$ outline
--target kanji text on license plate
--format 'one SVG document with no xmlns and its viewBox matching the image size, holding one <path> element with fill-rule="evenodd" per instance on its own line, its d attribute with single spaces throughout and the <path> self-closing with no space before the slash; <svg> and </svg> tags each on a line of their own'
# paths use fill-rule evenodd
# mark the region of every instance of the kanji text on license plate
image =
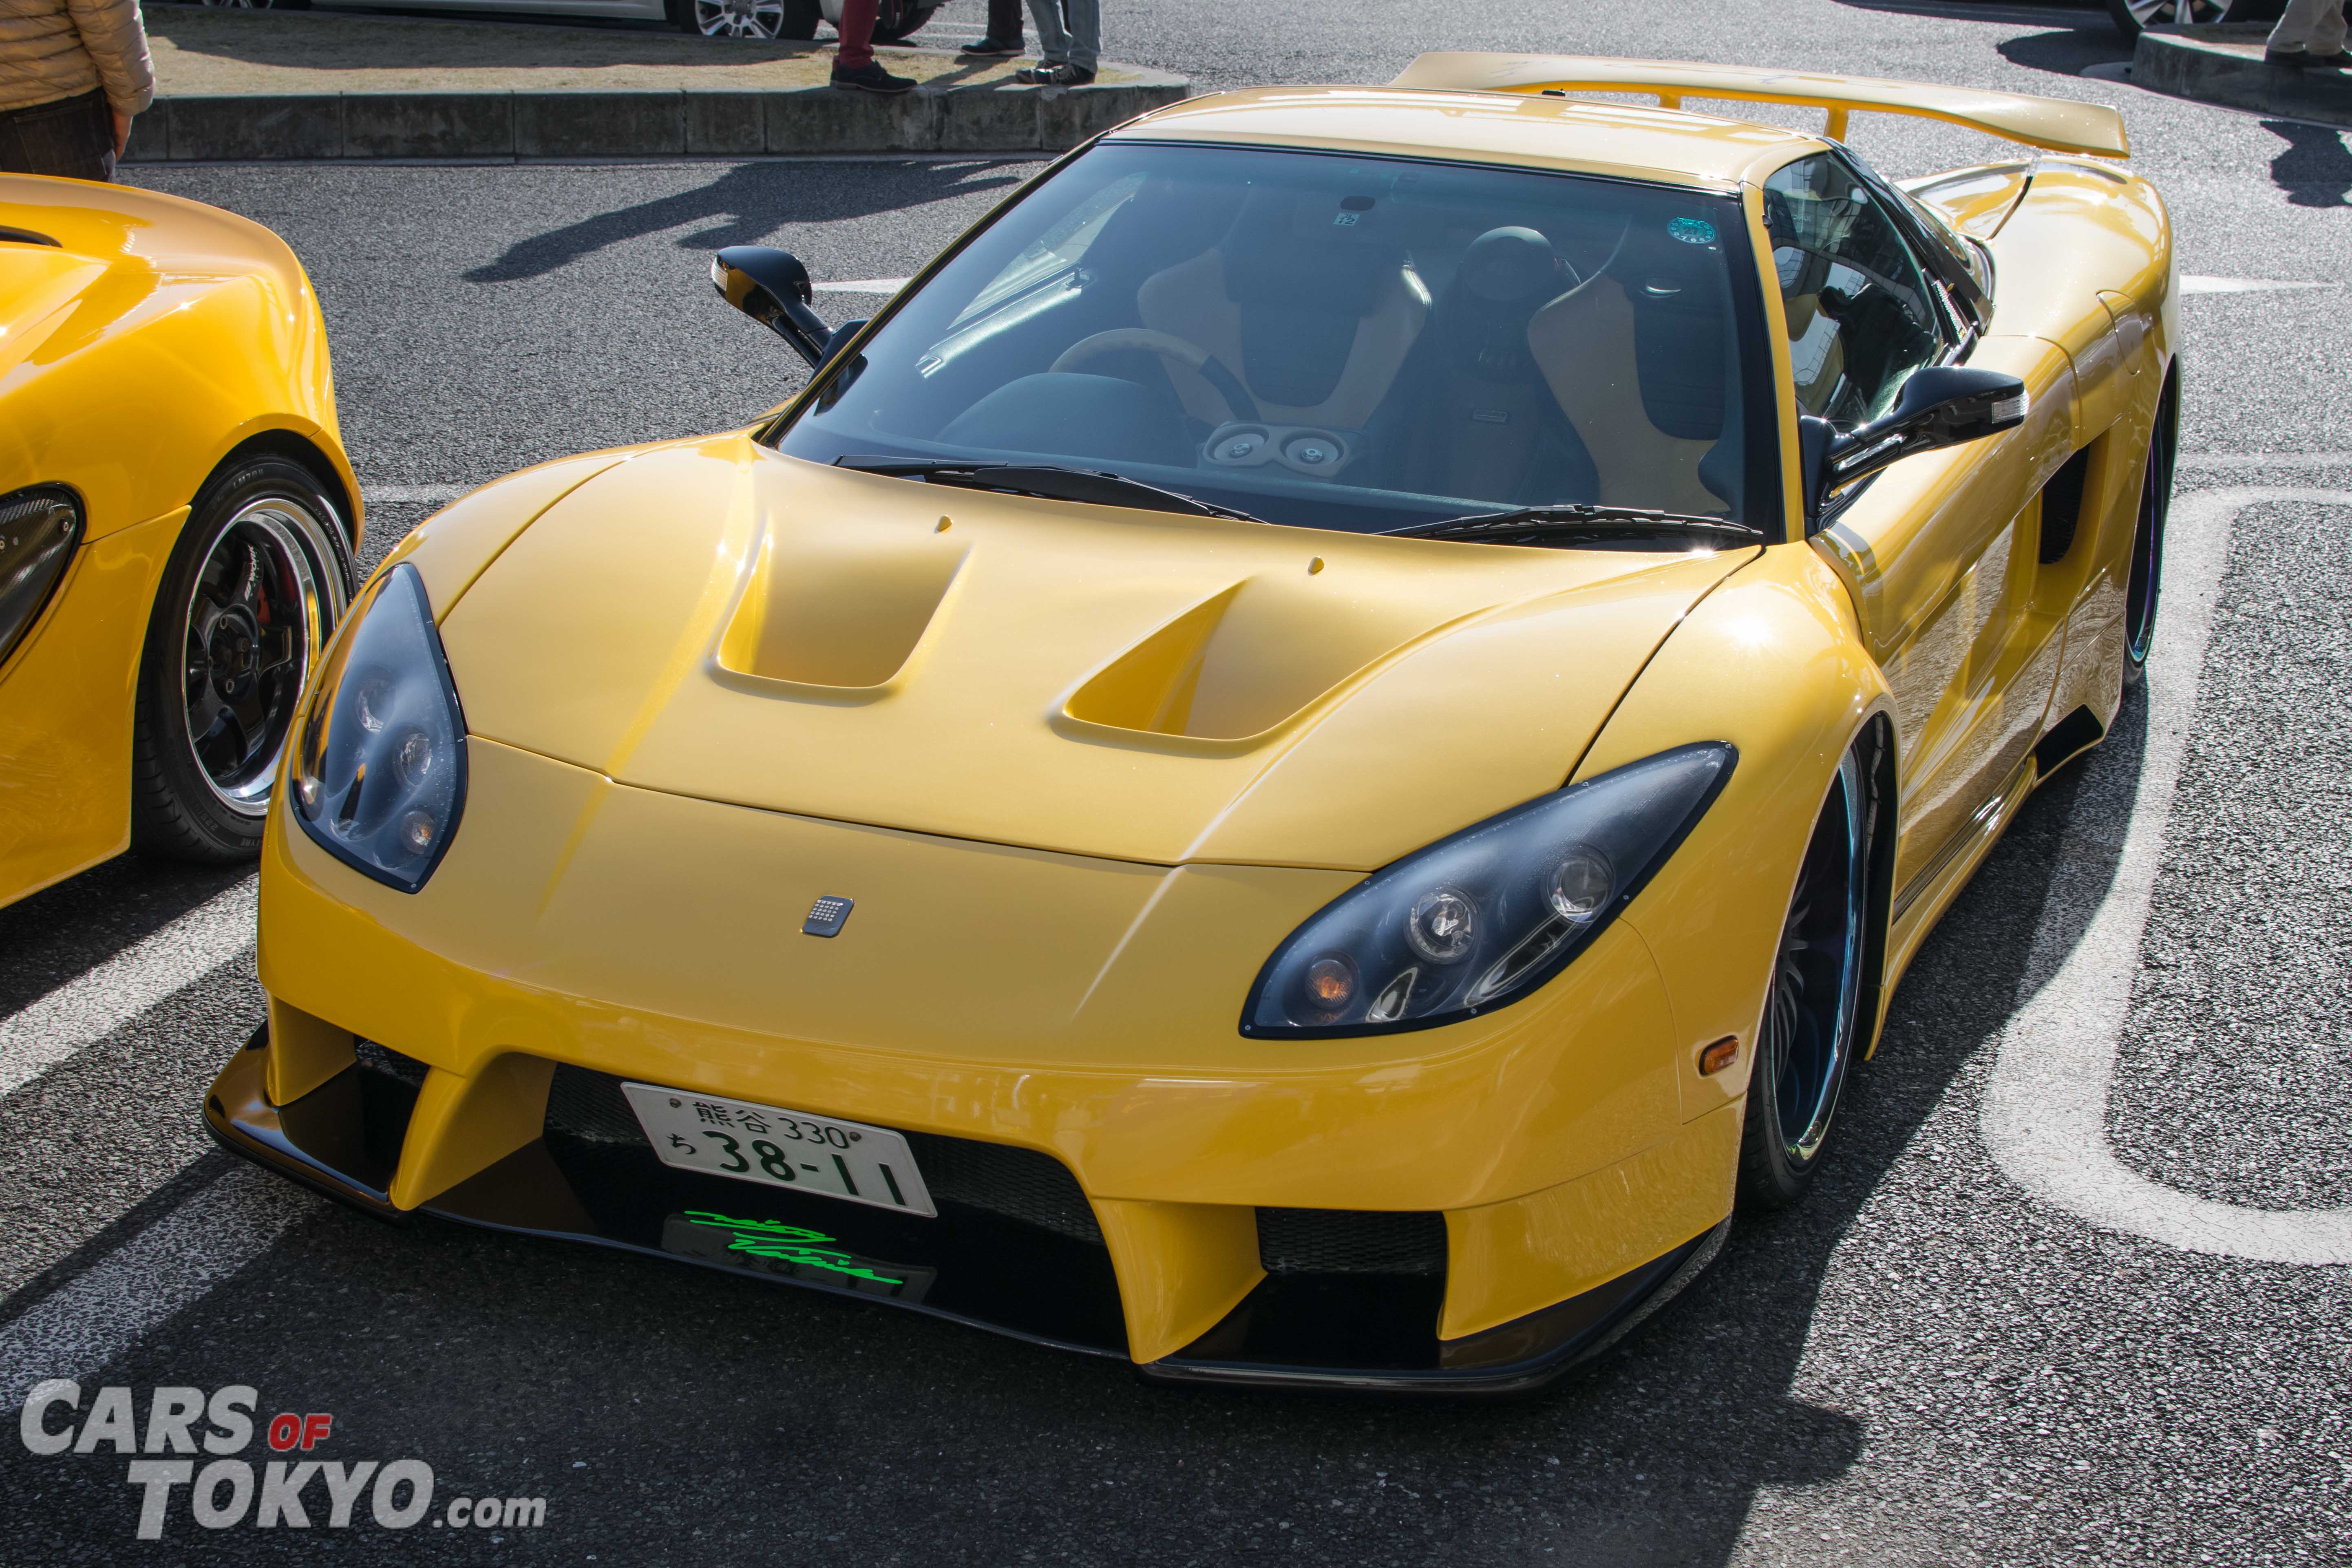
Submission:
<svg viewBox="0 0 2352 1568">
<path fill-rule="evenodd" d="M 624 1082 L 623 1091 L 656 1154 L 668 1165 L 753 1183 L 783 1187 L 929 1217 L 937 1214 L 905 1137 L 894 1131 L 810 1113 L 635 1082 Z"/>
</svg>

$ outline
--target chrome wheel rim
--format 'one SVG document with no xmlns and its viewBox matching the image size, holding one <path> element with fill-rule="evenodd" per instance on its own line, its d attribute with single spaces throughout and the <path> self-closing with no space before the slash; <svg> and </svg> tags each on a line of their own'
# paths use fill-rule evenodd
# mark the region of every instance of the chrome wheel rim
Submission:
<svg viewBox="0 0 2352 1568">
<path fill-rule="evenodd" d="M 1864 853 L 1859 765 L 1850 752 L 1843 763 L 1808 848 L 1777 952 L 1759 1036 L 1759 1085 L 1773 1096 L 1782 1153 L 1795 1165 L 1809 1163 L 1826 1139 L 1853 1046 L 1862 961 L 1866 860 Z"/>
<path fill-rule="evenodd" d="M 707 37 L 774 40 L 780 37 L 783 23 L 782 0 L 695 0 L 695 22 L 699 32 Z"/>
<path fill-rule="evenodd" d="M 2144 663 L 2151 647 L 2160 590 L 2162 535 L 2168 505 L 2171 477 L 2160 431 L 2150 447 L 2137 520 L 2125 602 L 2125 626 L 2126 655 L 2133 664 Z"/>
<path fill-rule="evenodd" d="M 301 689 L 344 605 L 341 575 L 319 559 L 312 546 L 328 526 L 299 501 L 271 497 L 248 505 L 216 536 L 201 564 L 181 616 L 186 739 L 198 772 L 221 805 L 244 816 L 260 816 L 267 809 L 279 756 L 290 733 Z"/>
</svg>

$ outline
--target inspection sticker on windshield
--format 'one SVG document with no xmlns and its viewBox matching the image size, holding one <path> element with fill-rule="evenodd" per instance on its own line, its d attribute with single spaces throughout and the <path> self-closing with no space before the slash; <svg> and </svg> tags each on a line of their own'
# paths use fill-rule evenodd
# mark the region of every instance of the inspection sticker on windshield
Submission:
<svg viewBox="0 0 2352 1568">
<path fill-rule="evenodd" d="M 1717 242 L 1718 237 L 1716 227 L 1706 220 L 1690 216 L 1676 216 L 1667 224 L 1667 233 L 1675 239 L 1693 245 L 1710 246 Z"/>
<path fill-rule="evenodd" d="M 905 1137 L 897 1131 L 828 1117 L 635 1082 L 624 1082 L 623 1091 L 656 1152 L 668 1165 L 751 1183 L 784 1187 L 928 1217 L 937 1214 Z"/>
</svg>

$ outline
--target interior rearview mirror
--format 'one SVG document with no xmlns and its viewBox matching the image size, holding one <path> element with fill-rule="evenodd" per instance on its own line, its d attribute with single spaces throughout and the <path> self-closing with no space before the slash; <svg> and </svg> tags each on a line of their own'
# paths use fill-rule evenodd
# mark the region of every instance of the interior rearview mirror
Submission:
<svg viewBox="0 0 2352 1568">
<path fill-rule="evenodd" d="M 2022 424 L 2030 401 L 2021 379 L 2002 373 L 1963 366 L 1928 366 L 1915 372 L 1905 384 L 1893 409 L 1876 421 L 1841 434 L 1826 420 L 1806 415 L 1800 419 L 1799 446 L 1809 520 L 1818 520 L 1831 494 L 1910 455 L 1973 441 Z"/>
<path fill-rule="evenodd" d="M 821 367 L 840 339 L 809 306 L 814 292 L 806 268 L 790 252 L 757 245 L 723 247 L 712 259 L 710 273 L 714 286 L 728 303 L 773 331 L 815 370 Z"/>
</svg>

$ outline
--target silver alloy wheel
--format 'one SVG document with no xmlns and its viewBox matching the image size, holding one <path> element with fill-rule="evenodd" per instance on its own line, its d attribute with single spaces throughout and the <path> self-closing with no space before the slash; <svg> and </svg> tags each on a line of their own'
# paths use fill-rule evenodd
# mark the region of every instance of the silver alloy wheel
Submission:
<svg viewBox="0 0 2352 1568">
<path fill-rule="evenodd" d="M 2220 20 L 2229 8 L 2226 0 L 2121 0 L 2135 20 L 2144 26 L 2212 23 Z"/>
<path fill-rule="evenodd" d="M 198 771 L 220 803 L 241 816 L 260 817 L 267 809 L 280 754 L 290 733 L 300 693 L 347 602 L 341 574 L 320 553 L 318 542 L 334 524 L 289 497 L 268 497 L 243 508 L 215 538 L 199 567 L 181 616 L 186 735 Z"/>
<path fill-rule="evenodd" d="M 1843 760 L 1832 793 L 1804 858 L 1778 952 L 1762 1022 L 1756 1070 L 1759 1087 L 1774 1096 L 1783 1156 L 1799 1168 L 1811 1162 L 1827 1137 L 1854 1042 L 1863 961 L 1866 880 L 1861 766 L 1851 750 Z"/>
<path fill-rule="evenodd" d="M 776 40 L 782 36 L 784 16 L 783 0 L 695 0 L 694 17 L 697 29 L 705 37 Z"/>
</svg>

